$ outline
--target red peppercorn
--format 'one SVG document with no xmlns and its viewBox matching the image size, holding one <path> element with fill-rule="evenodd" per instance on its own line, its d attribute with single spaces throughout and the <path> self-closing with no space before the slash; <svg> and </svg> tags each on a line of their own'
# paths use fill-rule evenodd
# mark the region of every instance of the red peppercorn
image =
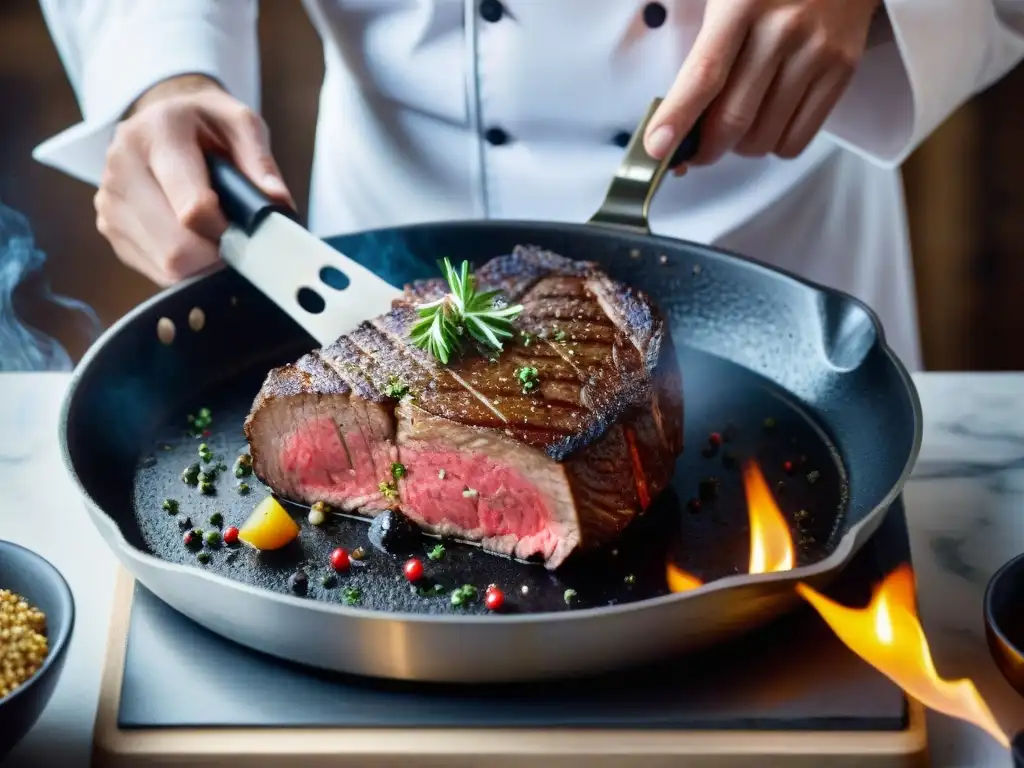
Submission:
<svg viewBox="0 0 1024 768">
<path fill-rule="evenodd" d="M 330 553 L 330 564 L 335 571 L 345 571 L 349 569 L 351 562 L 349 553 L 343 548 L 337 548 Z"/>
<path fill-rule="evenodd" d="M 183 542 L 185 546 L 190 546 L 195 542 L 195 537 L 192 531 L 187 531 L 183 537 Z"/>
<path fill-rule="evenodd" d="M 500 589 L 493 585 L 487 589 L 485 596 L 485 604 L 488 609 L 492 611 L 497 611 L 501 609 L 504 603 L 505 598 L 503 593 Z"/>
<path fill-rule="evenodd" d="M 709 436 L 708 440 L 710 445 L 717 448 L 722 445 L 723 439 L 721 434 L 717 432 L 712 432 Z"/>
<path fill-rule="evenodd" d="M 230 526 L 224 530 L 223 537 L 222 537 L 225 544 L 230 545 L 237 543 L 239 535 L 239 529 L 234 526 Z"/>
<path fill-rule="evenodd" d="M 794 467 L 793 462 L 788 460 L 783 463 L 783 468 L 784 472 L 788 474 L 792 474 Z"/>
<path fill-rule="evenodd" d="M 204 430 L 202 433 L 203 437 L 210 437 L 212 433 L 211 432 L 210 430 Z"/>
<path fill-rule="evenodd" d="M 411 558 L 404 564 L 404 575 L 409 582 L 416 582 L 422 579 L 424 574 L 424 570 L 422 562 L 417 558 Z"/>
</svg>

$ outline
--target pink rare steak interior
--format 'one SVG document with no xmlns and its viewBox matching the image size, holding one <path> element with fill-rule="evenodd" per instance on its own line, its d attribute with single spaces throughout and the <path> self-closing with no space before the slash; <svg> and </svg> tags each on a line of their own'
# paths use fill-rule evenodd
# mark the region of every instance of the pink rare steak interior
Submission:
<svg viewBox="0 0 1024 768">
<path fill-rule="evenodd" d="M 470 348 L 444 364 L 409 341 L 409 329 L 419 320 L 416 307 L 443 297 L 447 287 L 441 279 L 413 283 L 389 313 L 367 322 L 337 341 L 269 374 L 246 422 L 255 473 L 281 496 L 300 503 L 324 502 L 334 508 L 371 517 L 387 509 L 399 510 L 428 532 L 478 543 L 486 550 L 523 559 L 538 558 L 555 569 L 574 551 L 611 542 L 667 486 L 682 448 L 683 409 L 680 376 L 668 329 L 647 296 L 609 278 L 592 264 L 572 261 L 535 248 L 522 247 L 479 268 L 475 277 L 480 290 L 501 290 L 502 300 L 523 305 L 513 336 L 502 351 Z"/>
</svg>

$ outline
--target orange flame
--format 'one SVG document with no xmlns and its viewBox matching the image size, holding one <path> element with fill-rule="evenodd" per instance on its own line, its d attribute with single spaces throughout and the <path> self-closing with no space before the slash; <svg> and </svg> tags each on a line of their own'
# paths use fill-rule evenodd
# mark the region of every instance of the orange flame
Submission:
<svg viewBox="0 0 1024 768">
<path fill-rule="evenodd" d="M 814 607 L 838 638 L 856 654 L 909 694 L 931 709 L 967 721 L 984 730 L 1006 749 L 1011 742 L 998 724 L 973 682 L 968 679 L 948 681 L 940 677 L 935 667 L 927 640 L 916 612 L 914 575 L 909 565 L 903 565 L 888 575 L 876 589 L 868 606 L 862 609 L 844 607 L 802 583 L 797 585 L 796 591 Z M 793 570 L 795 563 L 795 551 L 789 527 L 776 502 L 758 465 L 752 460 L 744 465 L 743 473 L 750 523 L 750 552 L 749 573 L 758 574 Z M 668 563 L 666 577 L 670 592 L 686 592 L 703 586 L 701 580 Z"/>
<path fill-rule="evenodd" d="M 698 588 L 703 585 L 702 581 L 696 577 L 685 572 L 669 561 L 667 568 L 666 576 L 668 587 L 671 592 L 676 593 L 691 591 Z"/>
<path fill-rule="evenodd" d="M 743 475 L 750 525 L 750 557 L 748 571 L 752 575 L 793 570 L 795 562 L 795 550 L 788 524 L 770 492 L 767 482 L 755 461 L 749 461 L 744 465 Z M 666 570 L 666 580 L 670 591 L 675 593 L 689 591 L 700 587 L 703 583 L 700 579 L 683 571 L 672 563 L 668 563 Z"/>
<path fill-rule="evenodd" d="M 876 589 L 868 606 L 862 609 L 848 608 L 834 602 L 802 583 L 797 585 L 797 592 L 815 608 L 839 639 L 855 653 L 909 694 L 931 709 L 969 722 L 984 730 L 1005 748 L 1009 748 L 1009 739 L 999 726 L 974 684 L 968 678 L 950 682 L 940 677 L 934 665 L 926 637 L 916 613 L 914 575 L 909 565 L 902 565 L 887 576 Z"/>
<path fill-rule="evenodd" d="M 791 534 L 787 522 L 779 509 L 757 464 L 751 461 L 744 464 L 743 477 L 747 500 L 750 525 L 750 552 L 749 573 L 754 574 L 772 573 L 792 570 L 795 563 L 795 552 Z"/>
</svg>

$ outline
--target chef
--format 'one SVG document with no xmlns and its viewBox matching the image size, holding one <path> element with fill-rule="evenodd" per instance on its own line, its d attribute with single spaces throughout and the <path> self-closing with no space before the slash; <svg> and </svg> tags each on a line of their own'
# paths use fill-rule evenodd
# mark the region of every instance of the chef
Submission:
<svg viewBox="0 0 1024 768">
<path fill-rule="evenodd" d="M 655 233 L 726 247 L 859 297 L 880 315 L 891 345 L 911 369 L 920 365 L 912 266 L 899 165 L 957 106 L 1007 73 L 1024 55 L 1024 0 L 359 0 L 306 0 L 305 7 L 324 44 L 326 70 L 321 93 L 308 221 L 312 231 L 324 235 L 424 221 L 483 217 L 581 222 L 597 209 L 631 134 L 654 96 L 666 97 L 644 138 L 648 152 L 659 158 L 676 148 L 701 114 L 705 116 L 700 154 L 663 184 L 650 215 Z M 97 226 L 124 262 L 165 286 L 216 262 L 218 238 L 225 226 L 208 183 L 200 149 L 220 148 L 272 197 L 291 200 L 269 149 L 267 130 L 259 115 L 259 60 L 256 0 L 42 0 L 42 8 L 82 109 L 83 121 L 37 147 L 36 158 L 96 186 Z"/>
</svg>

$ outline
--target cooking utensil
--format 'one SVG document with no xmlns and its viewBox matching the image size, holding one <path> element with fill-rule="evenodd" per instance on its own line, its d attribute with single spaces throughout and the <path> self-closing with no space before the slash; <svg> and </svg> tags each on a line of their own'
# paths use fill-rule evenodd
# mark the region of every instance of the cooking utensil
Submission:
<svg viewBox="0 0 1024 768">
<path fill-rule="evenodd" d="M 799 467 L 801 442 L 813 443 L 812 460 L 824 463 L 820 483 L 787 476 L 788 493 L 810 498 L 823 487 L 814 529 L 824 548 L 820 556 L 790 572 L 751 576 L 706 566 L 721 578 L 694 592 L 668 596 L 648 580 L 664 573 L 664 547 L 657 531 L 641 542 L 652 554 L 629 565 L 647 570 L 626 587 L 614 561 L 605 561 L 617 588 L 592 569 L 579 585 L 581 597 L 592 582 L 596 594 L 572 611 L 561 601 L 561 575 L 483 554 L 459 551 L 445 567 L 461 578 L 528 586 L 528 595 L 514 595 L 530 612 L 490 616 L 444 613 L 443 601 L 414 601 L 399 577 L 373 583 L 390 592 L 367 599 L 377 610 L 345 606 L 335 590 L 328 601 L 286 595 L 281 588 L 282 564 L 269 553 L 261 570 L 247 567 L 249 552 L 200 567 L 181 547 L 176 522 L 158 509 L 160 494 L 187 492 L 162 457 L 195 454 L 195 441 L 182 440 L 183 414 L 203 404 L 214 405 L 213 439 L 227 449 L 241 448 L 240 421 L 268 368 L 293 359 L 315 344 L 307 335 L 239 274 L 230 269 L 176 286 L 137 308 L 107 332 L 79 364 L 62 411 L 64 462 L 86 498 L 86 508 L 108 543 L 140 582 L 171 606 L 215 632 L 278 657 L 345 672 L 406 679 L 469 682 L 523 680 L 604 670 L 707 645 L 750 628 L 794 606 L 797 579 L 824 588 L 877 528 L 912 468 L 920 444 L 921 409 L 911 379 L 886 344 L 874 314 L 855 300 L 736 255 L 648 233 L 646 210 L 666 165 L 647 158 L 640 139 L 655 104 L 634 136 L 595 224 L 484 221 L 429 224 L 360 233 L 330 240 L 332 247 L 394 286 L 435 274 L 438 257 L 480 262 L 530 243 L 572 258 L 596 261 L 613 275 L 649 293 L 667 316 L 683 364 L 689 446 L 677 469 L 676 487 L 658 502 L 683 523 L 687 557 L 733 549 L 746 556 L 746 520 L 724 510 L 742 508 L 742 493 L 718 457 L 702 457 L 700 430 L 718 429 L 737 412 L 750 444 L 775 482 L 786 450 Z M 684 511 L 702 476 L 722 475 L 722 509 L 695 516 Z M 797 443 L 776 437 L 769 455 L 761 447 L 761 419 L 776 416 Z M 317 568 L 329 544 L 321 532 L 303 531 L 308 569 Z M 214 498 L 232 520 L 255 502 L 228 489 Z M 388 566 L 384 558 L 350 579 L 368 579 Z M 149 455 L 171 424 L 177 440 Z M 150 458 L 156 466 L 139 469 L 139 456 Z"/>
<path fill-rule="evenodd" d="M 0 540 L 0 589 L 8 589 L 24 597 L 46 615 L 48 654 L 44 662 L 34 675 L 8 696 L 0 698 L 0 762 L 15 747 L 34 725 L 49 701 L 63 668 L 67 649 L 74 625 L 74 600 L 70 589 L 60 572 L 49 562 L 39 555 L 14 543 Z"/>
<path fill-rule="evenodd" d="M 221 257 L 296 321 L 323 346 L 367 319 L 387 311 L 402 292 L 313 235 L 294 220 L 295 212 L 270 200 L 227 160 L 212 154 L 206 156 L 211 182 L 220 197 L 222 208 L 231 223 L 220 244 Z"/>
</svg>

